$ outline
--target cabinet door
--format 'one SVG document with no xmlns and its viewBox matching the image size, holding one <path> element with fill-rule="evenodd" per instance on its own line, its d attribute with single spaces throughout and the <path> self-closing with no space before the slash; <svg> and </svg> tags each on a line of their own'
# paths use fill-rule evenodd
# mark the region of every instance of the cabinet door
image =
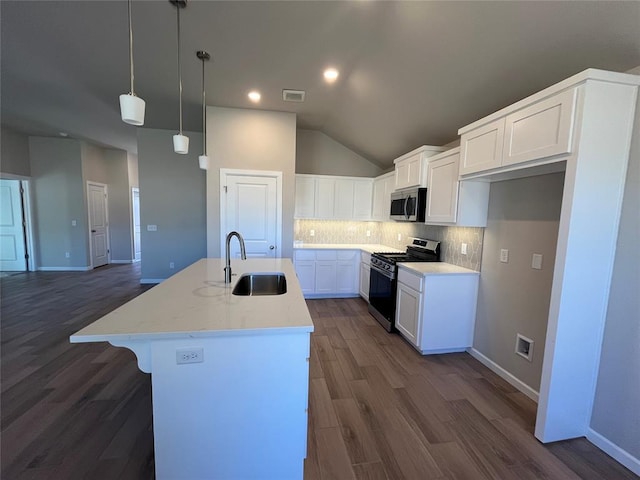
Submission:
<svg viewBox="0 0 640 480">
<path fill-rule="evenodd" d="M 370 266 L 364 262 L 360 264 L 360 277 L 359 281 L 360 285 L 359 292 L 361 297 L 368 301 L 369 299 L 369 294 L 370 272 Z"/>
<path fill-rule="evenodd" d="M 393 192 L 395 187 L 395 174 L 388 174 L 384 176 L 376 178 L 373 183 L 373 205 L 372 220 L 387 221 L 389 220 L 390 199 L 391 192 Z"/>
<path fill-rule="evenodd" d="M 354 180 L 353 187 L 354 194 L 353 197 L 353 217 L 351 218 L 362 220 L 370 220 L 372 217 L 372 208 L 373 186 L 372 180 L 367 179 L 365 180 Z"/>
<path fill-rule="evenodd" d="M 315 293 L 320 294 L 332 294 L 336 292 L 336 260 L 323 260 L 315 262 Z"/>
<path fill-rule="evenodd" d="M 296 176 L 295 187 L 296 185 L 295 196 L 295 218 L 313 218 L 315 214 L 315 179 L 311 177 Z"/>
<path fill-rule="evenodd" d="M 335 192 L 333 202 L 333 218 L 349 219 L 353 218 L 354 206 L 354 181 L 349 179 L 339 179 L 335 181 Z"/>
<path fill-rule="evenodd" d="M 428 168 L 428 179 L 426 223 L 453 223 L 456 221 L 458 201 L 458 189 L 459 153 L 457 152 L 449 156 L 430 162 Z"/>
<path fill-rule="evenodd" d="M 317 178 L 315 188 L 315 217 L 329 219 L 334 218 L 334 206 L 335 194 L 336 180 L 327 178 Z"/>
<path fill-rule="evenodd" d="M 461 136 L 461 147 L 460 170 L 461 175 L 478 172 L 502 166 L 502 154 L 505 123 L 505 119 L 502 118 L 488 124 L 466 133 Z"/>
<path fill-rule="evenodd" d="M 395 166 L 396 180 L 395 189 L 400 189 L 419 185 L 422 175 L 422 153 L 418 153 L 398 162 Z"/>
<path fill-rule="evenodd" d="M 296 274 L 303 294 L 311 294 L 315 293 L 315 280 L 316 282 L 315 264 L 315 260 L 296 260 L 295 265 Z"/>
<path fill-rule="evenodd" d="M 336 261 L 336 292 L 342 294 L 354 294 L 358 293 L 358 280 L 357 275 L 359 271 L 357 267 L 358 264 L 352 260 L 351 261 L 341 260 Z"/>
<path fill-rule="evenodd" d="M 577 89 L 574 88 L 506 116 L 504 143 L 503 165 L 509 165 L 556 155 L 570 153 L 571 145 Z"/>
<path fill-rule="evenodd" d="M 396 325 L 396 327 L 405 338 L 417 347 L 419 347 L 418 340 L 419 321 L 421 313 L 421 293 L 403 284 L 398 283 L 397 288 Z"/>
</svg>

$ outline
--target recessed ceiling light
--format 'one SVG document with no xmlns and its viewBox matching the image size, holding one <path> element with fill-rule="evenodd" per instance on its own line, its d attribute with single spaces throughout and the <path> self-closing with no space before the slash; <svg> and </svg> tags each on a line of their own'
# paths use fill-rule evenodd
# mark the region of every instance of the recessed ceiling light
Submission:
<svg viewBox="0 0 640 480">
<path fill-rule="evenodd" d="M 62 137 L 68 137 L 68 133 L 64 132 L 59 132 L 59 135 Z"/>
<path fill-rule="evenodd" d="M 339 74 L 339 72 L 334 68 L 329 68 L 324 71 L 324 76 L 325 80 L 329 82 L 333 82 L 338 78 Z"/>
<path fill-rule="evenodd" d="M 249 99 L 253 102 L 259 102 L 261 98 L 261 94 L 257 91 L 254 90 L 254 91 L 249 92 L 248 95 Z"/>
</svg>

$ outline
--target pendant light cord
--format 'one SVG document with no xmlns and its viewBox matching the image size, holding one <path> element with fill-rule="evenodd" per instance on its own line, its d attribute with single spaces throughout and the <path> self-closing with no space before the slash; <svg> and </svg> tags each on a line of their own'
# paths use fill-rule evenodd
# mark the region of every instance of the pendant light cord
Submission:
<svg viewBox="0 0 640 480">
<path fill-rule="evenodd" d="M 206 101 L 205 78 L 205 59 L 203 55 L 202 62 L 202 92 L 203 114 L 203 155 L 205 156 L 207 155 L 206 146 L 206 131 L 207 133 L 206 124 Z"/>
<path fill-rule="evenodd" d="M 178 49 L 177 56 L 178 69 L 179 89 L 179 133 L 181 136 L 183 132 L 182 123 L 182 84 L 181 69 L 180 52 L 181 48 L 180 39 L 180 6 L 176 4 L 177 12 L 177 39 L 178 37 L 177 45 Z"/>
<path fill-rule="evenodd" d="M 130 94 L 135 96 L 134 87 L 134 74 L 133 51 L 133 38 L 132 27 L 131 0 L 128 0 L 128 10 L 129 32 L 129 51 L 130 73 Z"/>
</svg>

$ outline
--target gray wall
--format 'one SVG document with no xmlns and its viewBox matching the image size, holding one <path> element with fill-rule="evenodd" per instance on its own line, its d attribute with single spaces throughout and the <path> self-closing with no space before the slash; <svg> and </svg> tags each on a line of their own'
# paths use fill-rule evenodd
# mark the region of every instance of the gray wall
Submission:
<svg viewBox="0 0 640 480">
<path fill-rule="evenodd" d="M 282 237 L 281 256 L 291 258 L 293 246 L 293 222 L 295 183 L 296 114 L 277 112 L 217 107 L 207 107 L 207 147 L 212 166 L 207 172 L 207 250 L 210 257 L 220 257 L 220 241 L 219 188 L 220 168 L 281 171 L 283 175 Z M 141 169 L 140 177 L 142 182 L 143 174 Z"/>
<path fill-rule="evenodd" d="M 103 149 L 104 165 L 106 169 L 108 189 L 108 206 L 111 262 L 127 262 L 133 259 L 131 195 L 128 167 L 127 152 L 113 149 Z"/>
<path fill-rule="evenodd" d="M 142 265 L 142 279 L 165 279 L 201 258 L 206 257 L 205 172 L 199 168 L 198 160 L 203 135 L 193 132 L 184 132 L 190 139 L 190 153 L 186 155 L 174 154 L 172 142 L 173 131 L 142 128 L 138 128 L 138 165 L 140 194 Z M 149 224 L 157 225 L 157 231 L 151 232 L 146 230 Z M 175 268 L 169 269 L 169 262 L 174 262 Z"/>
<path fill-rule="evenodd" d="M 1 146 L 0 161 L 0 173 L 24 176 L 31 176 L 29 157 L 29 141 L 27 136 L 2 127 L 0 142 Z"/>
<path fill-rule="evenodd" d="M 71 268 L 85 267 L 89 265 L 88 238 L 88 222 L 85 203 L 85 190 L 82 175 L 82 145 L 78 140 L 38 137 L 29 137 L 29 154 L 31 162 L 31 173 L 33 180 L 33 214 L 34 218 L 38 267 Z M 65 258 L 65 252 L 70 252 L 70 258 Z M 72 220 L 76 220 L 77 225 L 72 227 Z"/>
<path fill-rule="evenodd" d="M 539 392 L 545 341 L 564 180 L 564 173 L 558 173 L 493 183 L 490 192 L 488 223 L 485 229 L 474 341 L 474 348 L 533 389 Z M 532 363 L 514 353 L 517 332 L 535 341 Z M 543 254 L 543 270 L 531 269 L 532 253 Z M 500 251 L 504 248 L 510 250 L 508 263 L 500 263 Z"/>
<path fill-rule="evenodd" d="M 640 416 L 639 412 L 640 400 L 640 255 L 638 247 L 640 236 L 640 99 L 636 108 L 635 129 L 626 181 L 614 267 L 604 334 L 598 379 L 591 422 L 591 428 L 638 459 L 640 459 Z"/>
<path fill-rule="evenodd" d="M 382 168 L 356 153 L 319 131 L 313 130 L 298 129 L 296 141 L 296 157 L 295 172 L 303 174 L 319 174 L 353 176 L 370 177 L 376 177 L 382 173 Z"/>
</svg>

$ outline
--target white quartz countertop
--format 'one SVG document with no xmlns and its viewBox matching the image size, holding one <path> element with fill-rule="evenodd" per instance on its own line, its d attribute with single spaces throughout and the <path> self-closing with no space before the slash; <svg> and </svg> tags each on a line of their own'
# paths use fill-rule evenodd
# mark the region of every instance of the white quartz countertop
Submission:
<svg viewBox="0 0 640 480">
<path fill-rule="evenodd" d="M 294 330 L 312 332 L 314 327 L 290 259 L 231 259 L 233 275 L 231 284 L 225 285 L 223 275 L 224 259 L 209 258 L 200 260 L 71 336 L 71 342 L 124 341 L 166 338 L 193 338 L 216 335 L 277 333 Z M 284 272 L 287 283 L 287 293 L 273 296 L 235 296 L 231 292 L 241 274 L 248 272 Z"/>
<path fill-rule="evenodd" d="M 369 253 L 384 252 L 402 252 L 405 250 L 400 250 L 395 248 L 380 244 L 308 244 L 300 244 L 294 245 L 294 249 L 323 249 L 346 250 L 361 250 Z"/>
<path fill-rule="evenodd" d="M 404 269 L 420 275 L 437 275 L 460 274 L 470 274 L 479 275 L 480 272 L 444 262 L 402 262 L 398 264 L 400 269 Z"/>
</svg>

